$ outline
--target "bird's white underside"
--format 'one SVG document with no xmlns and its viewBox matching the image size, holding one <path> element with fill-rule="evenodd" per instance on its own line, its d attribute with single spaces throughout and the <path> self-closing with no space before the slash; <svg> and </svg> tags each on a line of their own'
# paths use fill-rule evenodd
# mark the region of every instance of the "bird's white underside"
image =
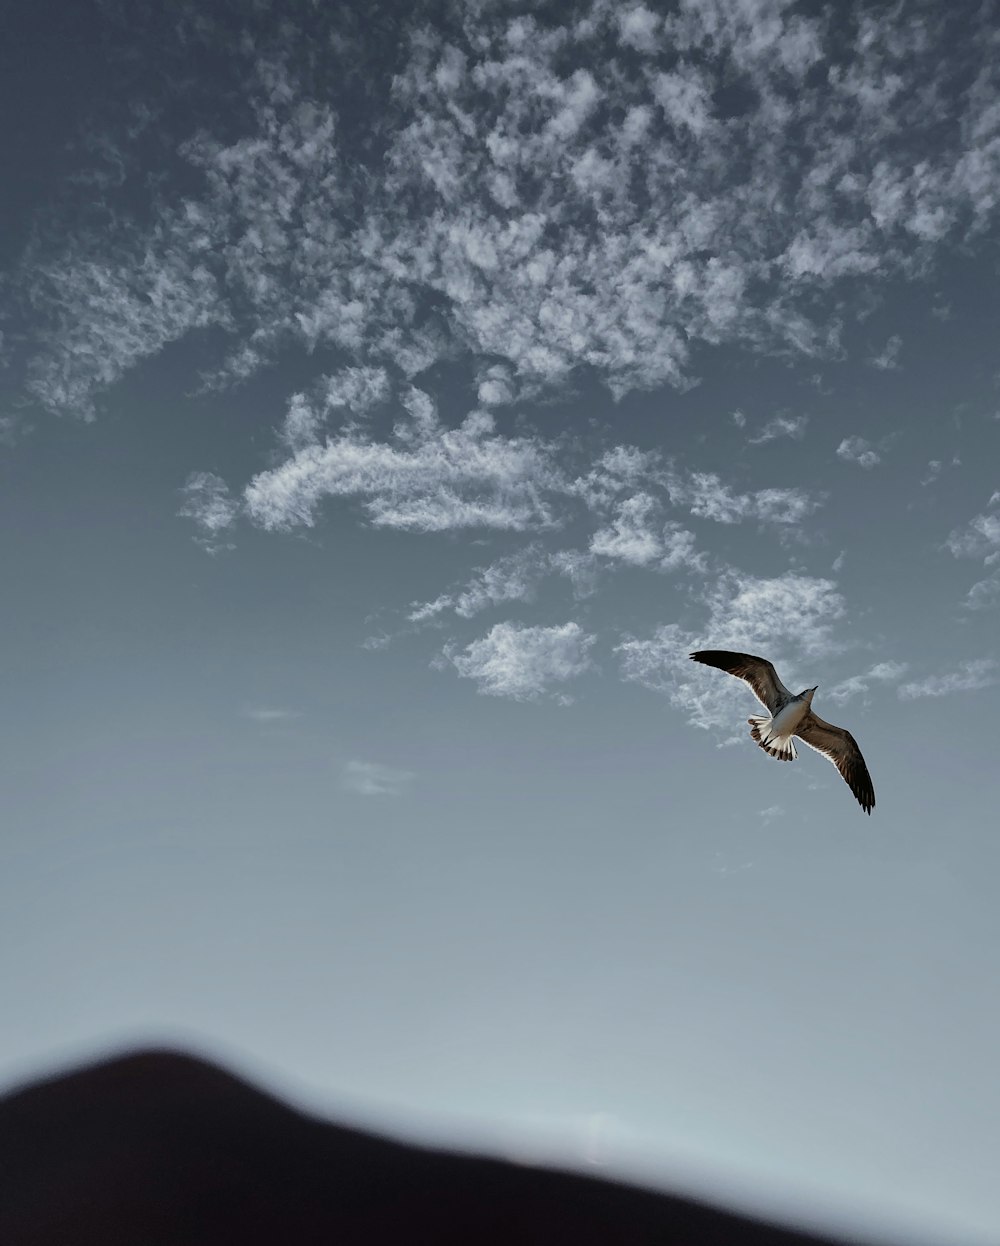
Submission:
<svg viewBox="0 0 1000 1246">
<path fill-rule="evenodd" d="M 775 715 L 771 718 L 769 726 L 766 730 L 762 729 L 761 735 L 769 742 L 776 744 L 783 744 L 792 738 L 805 717 L 809 712 L 809 705 L 807 701 L 793 700 Z"/>
</svg>

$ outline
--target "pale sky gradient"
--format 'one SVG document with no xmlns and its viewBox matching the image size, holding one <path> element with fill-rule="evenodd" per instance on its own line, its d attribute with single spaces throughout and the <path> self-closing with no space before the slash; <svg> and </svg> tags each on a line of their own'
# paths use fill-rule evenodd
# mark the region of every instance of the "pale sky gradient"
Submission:
<svg viewBox="0 0 1000 1246">
<path fill-rule="evenodd" d="M 974 1243 L 997 1239 L 1000 1135 L 996 697 L 1000 684 L 1000 394 L 996 348 L 1000 137 L 1000 10 L 994 1 L 846 7 L 766 1 L 374 4 L 365 20 L 338 6 L 86 2 L 21 7 L 0 55 L 4 192 L 0 207 L 0 619 L 6 639 L 0 736 L 0 1075 L 4 1085 L 136 1040 L 177 1041 L 222 1059 L 307 1104 L 391 1129 L 548 1157 L 826 1221 Z M 751 744 L 745 721 L 757 704 L 738 682 L 686 659 L 699 646 L 763 653 L 795 690 L 817 683 L 816 712 L 856 734 L 879 802 L 869 820 L 833 768 L 810 750 L 780 767 Z"/>
</svg>

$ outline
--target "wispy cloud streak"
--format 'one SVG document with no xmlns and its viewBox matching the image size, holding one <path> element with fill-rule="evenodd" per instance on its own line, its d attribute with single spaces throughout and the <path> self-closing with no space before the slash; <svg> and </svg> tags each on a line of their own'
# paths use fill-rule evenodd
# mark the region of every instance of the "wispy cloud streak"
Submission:
<svg viewBox="0 0 1000 1246">
<path fill-rule="evenodd" d="M 976 690 L 1000 683 L 1000 666 L 993 658 L 968 660 L 961 664 L 957 670 L 900 685 L 899 696 L 905 700 L 928 697 L 935 698 L 959 692 Z"/>
<path fill-rule="evenodd" d="M 245 489 L 245 505 L 250 518 L 265 529 L 282 530 L 315 524 L 317 508 L 325 498 L 358 498 L 373 525 L 426 532 L 476 527 L 518 531 L 551 526 L 555 520 L 545 495 L 560 483 L 560 475 L 546 445 L 530 437 L 510 438 L 495 435 L 492 417 L 483 411 L 471 413 L 457 429 L 443 428 L 426 393 L 411 391 L 408 400 L 411 419 L 397 424 L 391 441 L 378 441 L 353 428 L 335 437 L 303 446 L 281 466 L 257 475 Z"/>
<path fill-rule="evenodd" d="M 348 791 L 363 796 L 397 796 L 411 783 L 415 776 L 413 772 L 381 764 L 356 760 L 348 760 L 343 767 L 341 776 L 342 786 Z"/>
</svg>

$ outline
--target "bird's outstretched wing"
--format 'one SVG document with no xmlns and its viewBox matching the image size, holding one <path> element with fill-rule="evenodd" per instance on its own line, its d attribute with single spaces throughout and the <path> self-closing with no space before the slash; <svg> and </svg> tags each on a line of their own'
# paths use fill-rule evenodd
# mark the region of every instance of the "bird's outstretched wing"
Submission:
<svg viewBox="0 0 1000 1246">
<path fill-rule="evenodd" d="M 824 756 L 834 764 L 851 789 L 862 808 L 869 816 L 875 804 L 875 794 L 871 778 L 862 754 L 853 736 L 846 730 L 825 722 L 810 710 L 795 733 L 806 744 Z"/>
<path fill-rule="evenodd" d="M 764 707 L 772 714 L 793 695 L 780 681 L 772 664 L 765 659 L 740 652 L 710 650 L 694 652 L 689 655 L 692 659 L 724 671 L 744 680 Z"/>
</svg>

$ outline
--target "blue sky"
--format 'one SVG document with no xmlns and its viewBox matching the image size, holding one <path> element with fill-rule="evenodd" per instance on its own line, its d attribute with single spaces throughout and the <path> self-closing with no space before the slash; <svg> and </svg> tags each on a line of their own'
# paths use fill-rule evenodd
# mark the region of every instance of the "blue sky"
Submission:
<svg viewBox="0 0 1000 1246">
<path fill-rule="evenodd" d="M 1000 1140 L 998 1081 L 995 699 L 1000 680 L 1000 393 L 996 358 L 1000 111 L 997 5 L 819 6 L 755 0 L 654 5 L 477 3 L 374 6 L 364 19 L 333 6 L 218 3 L 185 6 L 76 4 L 55 15 L 23 8 L 3 56 L 5 198 L 0 236 L 0 450 L 5 667 L 0 971 L 6 1008 L 0 1067 L 7 1082 L 127 1041 L 170 1038 L 230 1061 L 305 1102 L 365 1119 L 792 1209 L 797 1214 L 986 1240 L 1000 1213 L 991 1164 Z M 699 646 L 762 653 L 795 690 L 817 683 L 816 712 L 857 735 L 879 799 L 868 820 L 833 768 L 812 752 L 778 767 L 748 740 L 749 691 L 686 657 Z"/>
</svg>

